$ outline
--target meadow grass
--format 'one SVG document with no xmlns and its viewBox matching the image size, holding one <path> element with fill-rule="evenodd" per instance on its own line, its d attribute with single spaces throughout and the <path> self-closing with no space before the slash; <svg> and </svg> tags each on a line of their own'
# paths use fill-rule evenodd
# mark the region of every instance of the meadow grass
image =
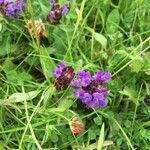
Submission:
<svg viewBox="0 0 150 150">
<path fill-rule="evenodd" d="M 50 11 L 49 1 L 45 0 L 27 0 L 27 5 L 21 17 L 17 18 L 10 18 L 0 15 L 0 99 L 0 150 L 38 150 L 99 150 L 103 149 L 114 150 L 150 150 L 150 103 L 144 103 L 145 96 L 150 95 L 150 24 L 150 5 L 148 0 L 138 0 L 134 1 L 124 0 L 69 0 L 69 11 L 67 15 L 62 17 L 58 25 L 48 23 L 46 18 Z M 53 71 L 57 65 L 63 59 L 68 65 L 73 67 L 76 72 L 80 70 L 87 70 L 94 73 L 100 70 L 110 71 L 112 75 L 112 79 L 109 83 L 109 95 L 107 100 L 109 106 L 102 108 L 89 109 L 77 99 L 73 95 L 73 91 L 70 86 L 65 90 L 56 90 L 54 85 L 55 79 L 53 75 Z M 72 134 L 70 127 L 70 123 L 74 117 L 78 117 L 82 120 L 85 130 L 82 134 L 76 135 Z M 46 38 L 39 38 L 34 21 L 40 18 L 46 27 Z M 27 28 L 27 22 L 30 18 L 32 20 L 35 37 Z M 61 5 L 66 1 L 58 0 Z"/>
</svg>

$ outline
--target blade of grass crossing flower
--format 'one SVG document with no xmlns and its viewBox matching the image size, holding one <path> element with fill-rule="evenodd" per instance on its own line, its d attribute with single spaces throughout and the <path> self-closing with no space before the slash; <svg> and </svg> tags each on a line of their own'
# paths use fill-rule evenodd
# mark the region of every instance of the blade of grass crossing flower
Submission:
<svg viewBox="0 0 150 150">
<path fill-rule="evenodd" d="M 103 122 L 100 132 L 100 134 L 98 142 L 97 150 L 101 150 L 103 146 L 104 140 L 104 124 Z"/>
</svg>

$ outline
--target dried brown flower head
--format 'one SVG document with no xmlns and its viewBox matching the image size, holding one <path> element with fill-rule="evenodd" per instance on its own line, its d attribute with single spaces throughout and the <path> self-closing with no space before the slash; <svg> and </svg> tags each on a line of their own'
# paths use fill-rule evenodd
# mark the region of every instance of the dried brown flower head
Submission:
<svg viewBox="0 0 150 150">
<path fill-rule="evenodd" d="M 84 125 L 78 117 L 77 117 L 73 118 L 73 119 L 70 123 L 70 128 L 72 133 L 76 135 L 78 134 L 82 134 L 84 131 Z"/>
<path fill-rule="evenodd" d="M 36 37 L 36 35 L 39 37 L 46 37 L 46 32 L 45 27 L 41 19 L 37 20 L 34 21 L 34 25 L 33 26 L 33 22 L 30 18 L 30 20 L 28 20 L 27 25 L 27 27 L 29 31 L 32 35 L 34 37 Z M 35 29 L 34 27 L 35 25 Z"/>
</svg>

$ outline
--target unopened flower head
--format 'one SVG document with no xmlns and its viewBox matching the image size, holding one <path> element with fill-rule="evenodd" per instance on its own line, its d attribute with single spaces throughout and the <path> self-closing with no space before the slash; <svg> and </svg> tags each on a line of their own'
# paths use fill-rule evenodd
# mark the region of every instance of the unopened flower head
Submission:
<svg viewBox="0 0 150 150">
<path fill-rule="evenodd" d="M 55 84 L 57 90 L 63 90 L 67 89 L 67 88 L 70 84 L 75 75 L 74 70 L 71 66 L 67 66 L 64 61 L 61 61 L 58 65 L 54 71 L 54 75 L 56 79 Z"/>
<path fill-rule="evenodd" d="M 65 3 L 64 4 L 61 8 L 60 5 L 55 3 L 55 0 L 50 0 L 51 10 L 48 16 L 47 15 L 47 19 L 50 23 L 55 24 L 59 23 L 59 19 L 60 20 L 62 16 L 66 15 L 68 12 L 69 4 L 67 2 Z"/>
<path fill-rule="evenodd" d="M 76 135 L 81 134 L 84 132 L 84 125 L 81 120 L 77 117 L 75 117 L 75 119 L 74 117 L 70 123 L 70 128 L 72 133 Z"/>
<path fill-rule="evenodd" d="M 33 26 L 33 23 L 31 19 L 29 21 L 28 19 L 27 26 L 27 27 L 29 31 L 32 35 L 34 37 L 36 37 L 36 35 L 39 37 L 46 37 L 46 32 L 44 24 L 41 19 L 37 20 L 34 21 L 34 24 Z M 35 28 L 34 30 L 34 26 L 35 25 Z"/>
<path fill-rule="evenodd" d="M 74 94 L 76 98 L 79 98 L 86 106 L 90 108 L 100 107 L 104 107 L 107 105 L 107 101 L 106 103 L 105 99 L 108 95 L 108 88 L 106 87 L 106 83 L 110 81 L 111 77 L 111 74 L 108 72 L 99 71 L 94 75 L 93 76 L 89 73 L 91 72 L 86 71 L 82 70 L 84 71 L 79 71 L 77 74 L 77 80 L 73 80 L 71 84 L 76 90 Z"/>
<path fill-rule="evenodd" d="M 15 17 L 20 16 L 23 9 L 25 9 L 25 6 L 26 0 L 14 0 L 16 1 L 8 0 L 0 0 L 0 13 L 4 15 L 5 16 L 11 17 Z"/>
</svg>

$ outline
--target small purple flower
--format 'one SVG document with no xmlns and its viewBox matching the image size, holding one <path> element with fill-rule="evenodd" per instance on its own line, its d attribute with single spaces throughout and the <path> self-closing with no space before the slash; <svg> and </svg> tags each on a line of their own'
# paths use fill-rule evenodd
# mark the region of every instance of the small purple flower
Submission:
<svg viewBox="0 0 150 150">
<path fill-rule="evenodd" d="M 91 74 L 87 71 L 80 71 L 77 73 L 77 77 L 80 78 L 81 85 L 84 87 L 88 86 L 91 82 Z"/>
<path fill-rule="evenodd" d="M 61 61 L 58 65 L 54 71 L 54 75 L 56 79 L 55 84 L 55 86 L 57 90 L 63 90 L 67 89 L 67 88 L 70 84 L 71 83 L 73 78 L 74 78 L 75 72 L 74 74 L 74 69 L 70 66 L 68 66 L 64 63 L 66 62 Z"/>
<path fill-rule="evenodd" d="M 0 5 L 3 4 L 7 5 L 5 4 L 9 3 L 9 0 L 0 0 Z"/>
<path fill-rule="evenodd" d="M 80 81 L 82 86 L 85 87 L 86 87 L 91 83 L 91 79 L 89 78 L 82 78 Z"/>
<path fill-rule="evenodd" d="M 74 96 L 77 98 L 80 98 L 84 95 L 85 91 L 81 89 L 79 89 L 74 92 Z"/>
<path fill-rule="evenodd" d="M 69 4 L 67 3 L 65 3 L 62 8 L 62 15 L 66 15 L 68 12 Z"/>
<path fill-rule="evenodd" d="M 74 80 L 73 82 L 72 80 L 71 86 L 76 87 L 80 87 L 80 82 L 78 80 Z"/>
<path fill-rule="evenodd" d="M 63 61 L 62 61 L 58 64 L 59 68 L 64 69 L 66 66 L 65 62 Z"/>
<path fill-rule="evenodd" d="M 52 8 L 55 3 L 55 0 L 50 0 L 50 4 Z"/>
<path fill-rule="evenodd" d="M 111 78 L 111 73 L 108 72 L 104 72 L 100 70 L 100 71 L 97 72 L 93 77 L 94 80 L 100 82 L 98 81 L 103 82 L 109 82 Z"/>
<path fill-rule="evenodd" d="M 58 78 L 60 77 L 62 73 L 62 69 L 57 67 L 54 71 L 54 75 L 57 79 Z"/>
<path fill-rule="evenodd" d="M 92 95 L 88 93 L 84 93 L 83 96 L 80 96 L 81 101 L 86 104 L 90 102 L 92 99 Z"/>
<path fill-rule="evenodd" d="M 95 101 L 104 100 L 104 95 L 101 93 L 96 92 L 92 94 Z"/>
<path fill-rule="evenodd" d="M 95 92 L 97 93 L 93 93 L 93 100 L 96 104 L 97 105 L 100 107 L 105 107 L 107 104 L 104 99 L 105 98 L 103 93 L 101 93 Z"/>
<path fill-rule="evenodd" d="M 58 78 L 62 75 L 63 69 L 67 68 L 66 67 L 66 65 L 64 61 L 60 61 L 62 62 L 59 62 L 58 66 L 55 68 L 54 73 L 53 73 L 56 78 Z"/>
<path fill-rule="evenodd" d="M 105 74 L 101 77 L 101 81 L 104 82 L 109 82 L 111 79 L 111 73 L 108 72 L 104 73 Z"/>
<path fill-rule="evenodd" d="M 111 74 L 107 72 L 99 71 L 94 75 L 91 78 L 91 74 L 87 71 L 82 70 L 77 73 L 78 80 L 73 80 L 72 82 L 72 86 L 76 88 L 75 95 L 75 97 L 80 99 L 88 108 L 103 107 L 107 106 L 107 101 L 106 103 L 105 99 L 108 95 L 108 89 L 105 84 L 106 82 L 110 81 L 111 77 Z"/>
<path fill-rule="evenodd" d="M 84 78 L 91 78 L 91 76 L 89 72 L 87 71 L 78 71 L 77 76 L 77 77 L 81 79 Z"/>
<path fill-rule="evenodd" d="M 60 5 L 55 3 L 55 0 L 50 0 L 51 10 L 48 16 L 47 17 L 47 21 L 48 21 L 53 24 L 55 24 L 59 23 L 60 20 L 62 16 L 66 15 L 68 12 L 69 4 L 66 2 L 61 8 Z"/>
</svg>

